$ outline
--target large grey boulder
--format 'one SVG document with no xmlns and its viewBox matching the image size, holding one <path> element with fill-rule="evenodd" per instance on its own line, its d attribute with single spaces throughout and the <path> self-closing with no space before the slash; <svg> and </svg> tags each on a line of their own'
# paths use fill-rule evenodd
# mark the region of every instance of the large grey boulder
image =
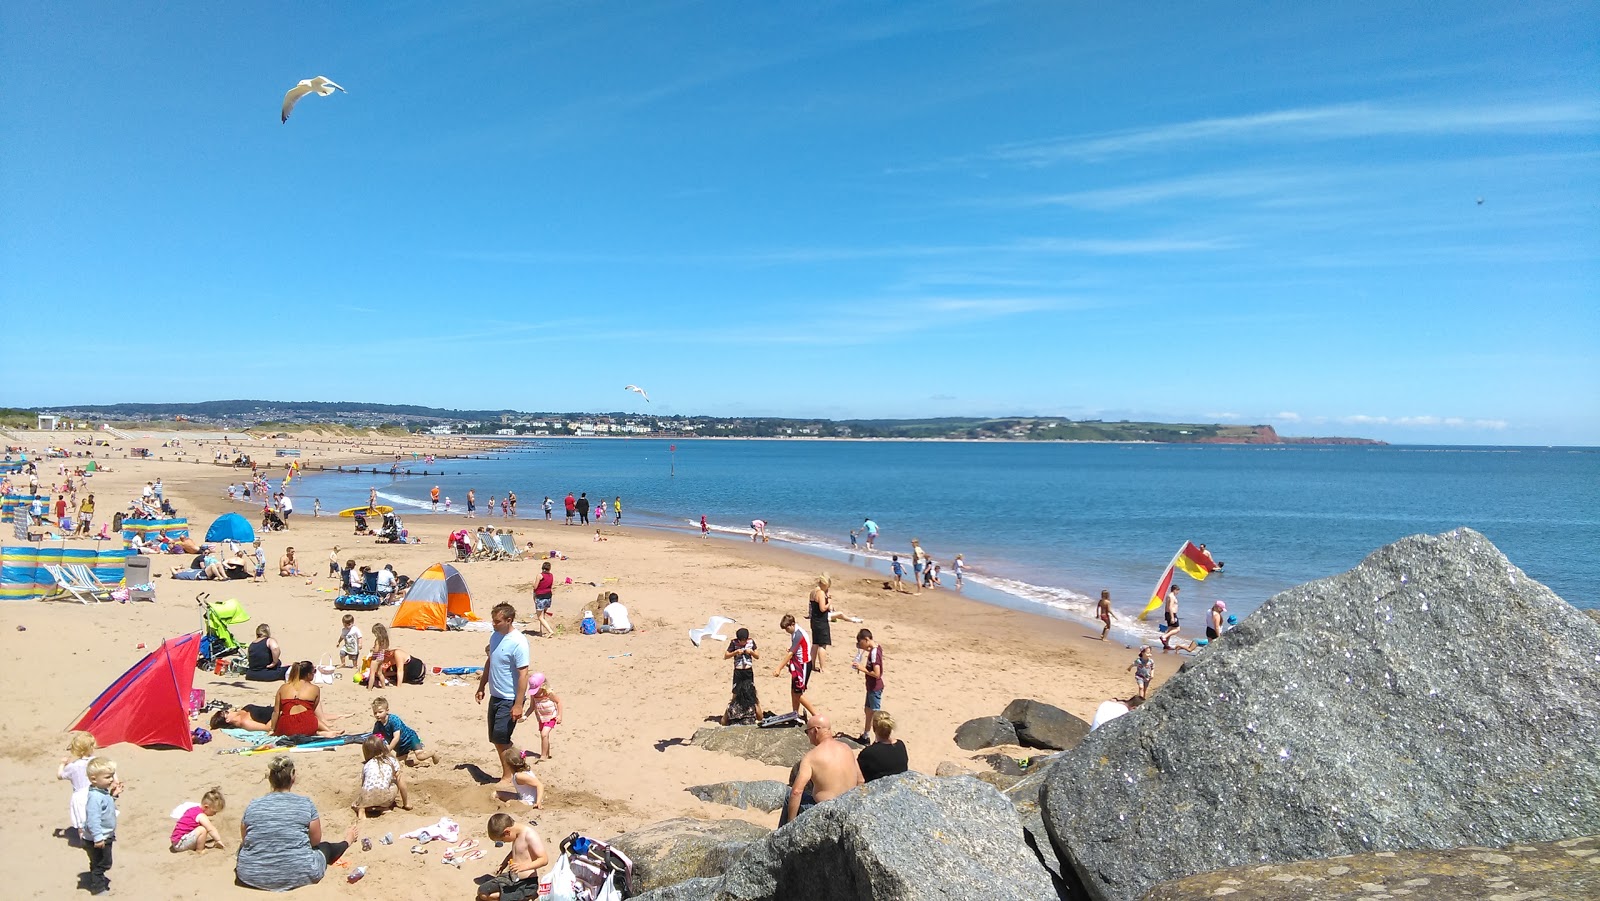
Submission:
<svg viewBox="0 0 1600 901">
<path fill-rule="evenodd" d="M 790 727 L 765 729 L 755 726 L 713 726 L 697 730 L 689 742 L 694 745 L 709 750 L 732 754 L 773 765 L 792 767 L 812 748 L 803 729 Z"/>
<path fill-rule="evenodd" d="M 797 820 L 748 847 L 720 878 L 692 880 L 640 896 L 640 901 L 812 901 L 825 898 L 845 901 L 919 901 L 923 899 L 970 899 L 1032 901 L 1056 897 L 1049 876 L 1025 845 L 1015 809 L 992 788 L 970 778 L 936 778 L 913 772 L 876 780 L 802 814 Z"/>
<path fill-rule="evenodd" d="M 1096 899 L 1133 899 L 1163 881 L 1226 867 L 1286 862 L 1360 852 L 1550 841 L 1600 832 L 1600 626 L 1520 571 L 1480 534 L 1463 528 L 1440 536 L 1413 536 L 1376 551 L 1352 571 L 1282 592 L 1170 679 L 1137 715 L 1114 719 L 1051 765 L 1043 798 L 1044 818 L 1054 845 Z"/>
<path fill-rule="evenodd" d="M 1056 854 L 1045 825 L 1041 804 L 1041 798 L 1050 766 L 1054 762 L 1053 758 L 1047 762 L 1036 764 L 1028 775 L 1004 791 L 1005 796 L 1011 801 L 1021 820 L 1025 842 L 1051 876 L 1060 897 L 1074 899 L 1083 897 L 1075 874 L 1070 867 L 1064 867 Z"/>
<path fill-rule="evenodd" d="M 687 818 L 677 818 L 652 824 L 623 834 L 608 841 L 633 860 L 635 889 L 643 891 L 675 884 L 694 878 L 720 875 L 749 843 L 764 838 L 771 830 L 740 820 L 704 821 Z"/>
<path fill-rule="evenodd" d="M 1002 745 L 1018 745 L 1018 737 L 1015 729 L 1009 720 L 1001 717 L 981 717 L 967 721 L 958 727 L 954 738 L 956 745 L 964 750 L 975 750 Z"/>
<path fill-rule="evenodd" d="M 1144 896 L 1143 901 L 1187 901 L 1191 899 L 1227 897 L 1228 901 L 1366 901 L 1387 898 L 1397 901 L 1462 901 L 1466 899 L 1523 899 L 1545 901 L 1592 901 L 1600 896 L 1600 837 L 1588 837 L 1494 849 L 1472 848 L 1369 853 L 1317 860 L 1226 869 L 1160 884 Z"/>
<path fill-rule="evenodd" d="M 1012 723 L 1021 744 L 1028 747 L 1052 750 L 1067 750 L 1075 747 L 1090 730 L 1090 724 L 1055 706 L 1031 699 L 1015 699 L 1007 706 L 1001 716 Z"/>
<path fill-rule="evenodd" d="M 753 808 L 768 812 L 777 811 L 786 803 L 790 792 L 790 785 L 773 779 L 758 781 L 734 781 L 703 785 L 690 786 L 686 791 L 703 801 L 744 809 Z"/>
</svg>

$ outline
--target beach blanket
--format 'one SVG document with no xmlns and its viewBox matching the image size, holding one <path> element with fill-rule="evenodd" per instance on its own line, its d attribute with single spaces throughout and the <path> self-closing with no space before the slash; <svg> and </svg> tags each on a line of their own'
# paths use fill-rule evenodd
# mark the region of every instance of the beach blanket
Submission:
<svg viewBox="0 0 1600 901">
<path fill-rule="evenodd" d="M 238 728 L 224 728 L 217 731 L 227 736 L 255 747 L 271 742 L 277 738 L 269 733 Z"/>
</svg>

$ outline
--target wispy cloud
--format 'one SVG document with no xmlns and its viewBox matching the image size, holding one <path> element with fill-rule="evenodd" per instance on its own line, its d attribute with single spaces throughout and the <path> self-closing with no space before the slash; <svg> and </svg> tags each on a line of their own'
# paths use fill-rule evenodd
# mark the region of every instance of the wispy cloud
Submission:
<svg viewBox="0 0 1600 901">
<path fill-rule="evenodd" d="M 1584 101 L 1489 104 L 1447 107 L 1412 104 L 1366 102 L 1294 108 L 1236 116 L 1208 118 L 1085 136 L 1075 136 L 1001 145 L 986 153 L 988 159 L 1025 165 L 1049 165 L 1068 160 L 1100 159 L 1205 143 L 1224 143 L 1245 140 L 1322 141 L 1393 136 L 1448 136 L 1491 133 L 1522 134 L 1593 133 L 1600 125 L 1600 102 Z"/>
<path fill-rule="evenodd" d="M 1358 414 L 1335 418 L 1336 422 L 1352 425 L 1369 425 L 1457 429 L 1490 430 L 1498 431 L 1507 429 L 1509 425 L 1508 421 L 1497 419 L 1470 419 L 1462 417 L 1445 417 L 1430 415 L 1393 417 Z"/>
</svg>

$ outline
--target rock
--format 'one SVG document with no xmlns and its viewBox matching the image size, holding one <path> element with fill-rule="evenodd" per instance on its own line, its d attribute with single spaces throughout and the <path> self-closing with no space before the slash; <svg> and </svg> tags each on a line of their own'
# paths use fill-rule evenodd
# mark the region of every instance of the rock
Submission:
<svg viewBox="0 0 1600 901">
<path fill-rule="evenodd" d="M 992 771 L 1004 775 L 1020 777 L 1024 774 L 1024 769 L 1015 758 L 1007 754 L 999 753 L 990 753 L 976 756 L 973 760 L 986 764 Z"/>
<path fill-rule="evenodd" d="M 821 898 L 855 901 L 917 901 L 921 899 L 982 898 L 986 901 L 1034 901 L 1055 896 L 1048 874 L 1026 848 L 1014 808 L 992 788 L 970 778 L 937 779 L 915 772 L 878 779 L 804 813 L 794 822 L 749 845 L 720 878 L 695 880 L 639 896 L 639 901 L 757 901 L 813 901 Z"/>
<path fill-rule="evenodd" d="M 1055 881 L 1058 897 L 1065 899 L 1076 899 L 1084 897 L 1076 875 L 1070 868 L 1064 868 L 1056 854 L 1043 819 L 1040 799 L 1052 759 L 1042 763 L 1036 763 L 1029 774 L 1004 791 L 1005 796 L 1011 801 L 1021 820 L 1027 844 Z"/>
<path fill-rule="evenodd" d="M 1088 723 L 1055 706 L 1029 699 L 1015 699 L 1005 709 L 1001 716 L 1013 724 L 1021 744 L 1028 747 L 1052 750 L 1067 750 L 1075 747 L 1090 730 Z"/>
<path fill-rule="evenodd" d="M 980 717 L 963 723 L 955 733 L 955 742 L 961 749 L 971 751 L 999 745 L 1014 745 L 1019 743 L 1015 728 L 1009 721 L 1000 717 Z"/>
<path fill-rule="evenodd" d="M 703 821 L 688 818 L 677 818 L 656 823 L 628 832 L 608 841 L 630 857 L 634 864 L 635 889 L 643 891 L 675 884 L 694 878 L 719 876 L 750 842 L 764 838 L 771 830 L 739 820 Z"/>
<path fill-rule="evenodd" d="M 1023 777 L 994 771 L 985 771 L 975 774 L 975 778 L 1003 792 L 1016 784 Z"/>
<path fill-rule="evenodd" d="M 1437 536 L 1414 536 L 1380 549 L 1350 572 L 1281 592 L 1175 675 L 1134 715 L 1113 720 L 1051 764 L 1043 797 L 1044 820 L 1058 856 L 1071 864 L 1095 899 L 1133 899 L 1163 881 L 1227 867 L 1281 863 L 1353 853 L 1549 841 L 1600 833 L 1600 703 L 1600 626 L 1517 569 L 1481 534 L 1463 529 Z"/>
<path fill-rule="evenodd" d="M 936 772 L 936 776 L 943 777 L 948 777 L 968 775 L 974 775 L 973 771 L 969 768 L 955 761 L 943 761 L 937 765 Z"/>
<path fill-rule="evenodd" d="M 773 765 L 791 767 L 798 763 L 811 746 L 802 728 L 789 727 L 765 729 L 755 726 L 713 726 L 699 729 L 691 739 L 691 744 L 709 750 L 728 753 Z"/>
<path fill-rule="evenodd" d="M 1291 863 L 1226 869 L 1163 883 L 1144 895 L 1144 901 L 1184 901 L 1225 896 L 1230 901 L 1363 901 L 1382 896 L 1411 901 L 1458 901 L 1462 899 L 1514 898 L 1576 901 L 1600 898 L 1600 837 L 1589 837 L 1495 849 L 1473 848 L 1372 853 Z"/>
<path fill-rule="evenodd" d="M 789 785 L 775 780 L 726 782 L 688 787 L 687 792 L 704 801 L 744 809 L 752 808 L 768 812 L 778 811 L 786 802 L 789 794 Z"/>
</svg>

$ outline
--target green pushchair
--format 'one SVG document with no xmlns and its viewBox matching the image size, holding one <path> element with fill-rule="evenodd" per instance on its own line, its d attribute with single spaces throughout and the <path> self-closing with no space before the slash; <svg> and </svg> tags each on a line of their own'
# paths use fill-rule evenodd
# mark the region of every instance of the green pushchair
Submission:
<svg viewBox="0 0 1600 901">
<path fill-rule="evenodd" d="M 197 662 L 197 668 L 214 669 L 217 660 L 240 654 L 241 644 L 231 631 L 231 625 L 248 622 L 250 617 L 238 600 L 232 598 L 222 601 L 211 602 L 209 593 L 203 592 L 197 595 L 197 603 L 202 607 L 205 630 Z"/>
</svg>

